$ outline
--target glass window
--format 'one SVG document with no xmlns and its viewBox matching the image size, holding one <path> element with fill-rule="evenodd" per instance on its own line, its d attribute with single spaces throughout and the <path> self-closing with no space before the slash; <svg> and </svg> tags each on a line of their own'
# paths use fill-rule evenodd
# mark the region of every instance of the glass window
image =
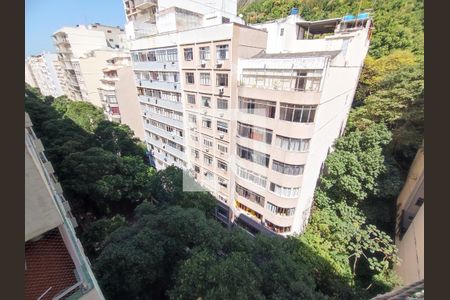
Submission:
<svg viewBox="0 0 450 300">
<path fill-rule="evenodd" d="M 211 108 L 211 98 L 207 96 L 202 96 L 201 99 L 202 99 L 201 103 L 202 101 L 202 106 L 204 107 Z"/>
<path fill-rule="evenodd" d="M 275 145 L 284 150 L 289 151 L 305 152 L 309 151 L 310 139 L 305 139 L 291 138 L 277 135 L 276 138 Z"/>
<path fill-rule="evenodd" d="M 218 121 L 217 122 L 217 130 L 220 132 L 227 133 L 228 131 L 228 124 L 226 122 Z"/>
<path fill-rule="evenodd" d="M 259 141 L 264 142 L 268 144 L 271 144 L 272 140 L 272 130 L 243 123 L 239 122 L 238 123 L 238 134 L 239 136 Z"/>
<path fill-rule="evenodd" d="M 194 82 L 194 73 L 192 72 L 186 72 L 186 83 L 189 84 L 194 84 L 195 80 Z"/>
<path fill-rule="evenodd" d="M 222 109 L 224 110 L 228 109 L 228 101 L 227 99 L 219 98 L 217 100 L 217 107 L 218 109 Z"/>
<path fill-rule="evenodd" d="M 238 165 L 236 165 L 237 167 L 237 175 L 241 178 L 248 181 L 253 183 L 263 188 L 265 188 L 267 183 L 267 177 L 261 175 Z"/>
<path fill-rule="evenodd" d="M 191 48 L 185 48 L 184 51 L 184 57 L 185 61 L 192 61 L 193 59 L 193 49 Z"/>
<path fill-rule="evenodd" d="M 271 101 L 259 100 L 247 98 L 239 97 L 239 107 L 240 111 L 245 113 L 258 115 L 270 118 L 275 118 L 276 102 Z"/>
<path fill-rule="evenodd" d="M 297 105 L 284 103 L 280 103 L 280 119 L 291 122 L 310 123 L 314 122 L 314 119 L 317 105 Z"/>
<path fill-rule="evenodd" d="M 227 180 L 219 176 L 218 177 L 218 184 L 223 187 L 226 188 L 227 188 Z"/>
<path fill-rule="evenodd" d="M 207 86 L 211 85 L 210 74 L 211 73 L 200 73 L 200 83 L 201 85 L 205 85 Z"/>
<path fill-rule="evenodd" d="M 227 170 L 227 163 L 224 162 L 220 160 L 217 160 L 217 167 L 222 170 L 226 172 Z"/>
<path fill-rule="evenodd" d="M 203 140 L 203 144 L 208 147 L 213 147 L 213 141 L 209 139 L 205 138 Z"/>
<path fill-rule="evenodd" d="M 305 165 L 294 165 L 288 164 L 274 160 L 273 159 L 272 168 L 273 170 L 283 174 L 292 175 L 299 175 L 303 174 L 304 166 Z"/>
<path fill-rule="evenodd" d="M 268 167 L 270 158 L 270 155 L 245 147 L 241 146 L 238 143 L 237 148 L 237 155 L 241 158 L 258 164 L 263 166 Z"/>
<path fill-rule="evenodd" d="M 265 199 L 264 197 L 254 192 L 247 189 L 236 183 L 235 188 L 237 194 L 263 207 L 264 207 Z"/>
<path fill-rule="evenodd" d="M 212 125 L 212 123 L 211 119 L 203 119 L 202 122 L 202 126 L 206 128 L 209 128 L 210 129 Z"/>
<path fill-rule="evenodd" d="M 189 104 L 194 104 L 194 106 L 196 102 L 195 99 L 195 95 L 193 94 L 187 94 L 187 100 Z"/>
<path fill-rule="evenodd" d="M 173 62 L 171 61 L 177 61 L 177 49 L 168 49 L 167 52 L 167 61 Z"/>
<path fill-rule="evenodd" d="M 216 48 L 217 56 L 217 60 L 225 60 L 229 58 L 229 46 L 228 44 L 226 45 L 217 45 Z"/>
<path fill-rule="evenodd" d="M 197 121 L 196 119 L 196 115 L 192 114 L 188 114 L 188 118 L 189 122 L 194 124 L 198 123 L 195 121 Z"/>
<path fill-rule="evenodd" d="M 278 185 L 272 182 L 270 184 L 270 191 L 271 191 L 275 194 L 281 197 L 288 198 L 294 198 L 298 197 L 300 193 L 300 189 L 299 187 L 293 188 L 289 188 Z"/>
<path fill-rule="evenodd" d="M 290 216 L 294 215 L 295 211 L 295 208 L 285 208 L 279 207 L 273 204 L 274 203 L 267 202 L 266 207 L 268 210 L 275 214 L 283 216 Z"/>
<path fill-rule="evenodd" d="M 220 74 L 216 74 L 216 85 L 218 86 L 222 86 L 227 87 L 228 85 L 228 74 L 222 74 L 218 73 Z"/>
<path fill-rule="evenodd" d="M 209 155 L 205 154 L 204 155 L 204 163 L 208 165 L 212 165 L 213 161 L 213 157 Z"/>
<path fill-rule="evenodd" d="M 227 146 L 222 144 L 218 144 L 218 149 L 220 152 L 227 153 L 228 148 Z"/>
<path fill-rule="evenodd" d="M 206 47 L 200 47 L 199 51 L 200 55 L 200 59 L 203 60 L 210 60 L 210 47 L 208 46 Z"/>
</svg>

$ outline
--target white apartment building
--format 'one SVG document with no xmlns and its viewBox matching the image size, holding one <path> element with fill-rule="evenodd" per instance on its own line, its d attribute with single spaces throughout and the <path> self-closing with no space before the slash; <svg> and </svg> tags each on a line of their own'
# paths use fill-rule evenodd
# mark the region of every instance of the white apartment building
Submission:
<svg viewBox="0 0 450 300">
<path fill-rule="evenodd" d="M 234 13 L 232 1 L 216 1 L 215 6 L 200 4 L 196 1 L 134 1 L 123 1 L 128 22 L 126 26 L 127 37 L 132 39 L 130 44 L 138 94 L 145 130 L 145 138 L 154 164 L 157 169 L 162 169 L 169 165 L 174 165 L 184 169 L 187 167 L 186 158 L 186 150 L 183 108 L 181 91 L 179 56 L 180 33 L 195 28 L 199 28 L 207 24 L 216 24 L 229 23 L 231 17 L 235 15 L 236 9 L 236 4 L 234 0 Z M 217 18 L 225 13 L 229 18 Z M 224 8 L 217 12 L 217 5 Z M 207 15 L 210 20 L 205 20 Z"/>
<path fill-rule="evenodd" d="M 133 131 L 136 137 L 143 141 L 145 140 L 143 122 L 141 115 L 139 103 L 137 100 L 137 95 L 134 78 L 134 73 L 131 66 L 131 58 L 128 52 L 117 53 L 117 54 L 106 62 L 109 64 L 103 70 L 103 76 L 101 79 L 101 85 L 99 89 L 99 95 L 102 102 L 102 106 L 108 120 L 128 125 Z"/>
<path fill-rule="evenodd" d="M 100 84 L 99 77 L 102 74 L 101 69 L 106 67 L 106 60 L 111 57 L 104 58 L 103 52 L 98 59 L 104 60 L 97 63 L 100 67 L 95 69 L 96 74 L 91 74 L 92 69 L 88 66 L 84 69 L 89 69 L 88 73 L 83 73 L 80 64 L 84 63 L 80 61 L 84 59 L 90 63 L 96 61 L 96 54 L 91 51 L 96 50 L 103 50 L 116 49 L 117 52 L 127 47 L 127 41 L 123 29 L 116 27 L 107 26 L 96 23 L 88 26 L 82 25 L 78 25 L 75 27 L 64 27 L 53 34 L 54 41 L 58 54 L 58 58 L 61 64 L 63 70 L 65 81 L 64 93 L 71 99 L 89 101 L 98 106 L 101 106 L 98 94 L 98 88 Z M 90 82 L 89 77 L 96 77 L 96 82 Z"/>
<path fill-rule="evenodd" d="M 35 55 L 31 56 L 26 59 L 26 78 L 32 86 L 38 87 L 43 95 L 48 96 L 58 97 L 64 94 L 60 81 L 61 66 L 59 62 L 56 54 L 48 53 L 45 52 L 39 55 Z"/>
<path fill-rule="evenodd" d="M 315 22 L 306 22 L 296 15 L 291 15 L 285 19 L 255 26 L 254 27 L 268 29 L 267 50 L 249 59 L 240 59 L 239 64 L 240 79 L 238 88 L 239 102 L 239 112 L 237 116 L 237 129 L 235 142 L 237 146 L 237 162 L 235 170 L 235 199 L 232 209 L 232 218 L 238 218 L 237 222 L 253 232 L 268 230 L 279 234 L 288 235 L 302 232 L 308 220 L 317 181 L 327 155 L 332 149 L 333 143 L 343 132 L 369 44 L 371 22 L 366 13 L 357 18 L 324 20 Z"/>
<path fill-rule="evenodd" d="M 259 232 L 286 235 L 301 233 L 309 218 L 315 187 L 327 155 L 332 149 L 333 143 L 343 132 L 369 44 L 372 23 L 366 13 L 356 16 L 309 22 L 294 14 L 276 21 L 248 26 L 216 18 L 217 23 L 209 24 L 204 17 L 200 27 L 192 28 L 196 14 L 189 15 L 191 22 L 176 22 L 187 25 L 165 33 L 158 33 L 158 23 L 169 11 L 175 19 L 184 8 L 162 10 L 154 3 L 156 34 L 131 41 L 131 50 L 146 134 L 147 143 L 158 170 L 172 164 L 188 171 L 198 182 L 218 199 L 217 217 L 229 224 L 236 224 L 253 234 Z"/>
<path fill-rule="evenodd" d="M 237 4 L 237 0 L 214 0 L 210 1 L 184 0 L 123 0 L 127 22 L 125 26 L 126 35 L 130 40 L 155 34 L 205 26 L 233 21 L 242 23 L 236 16 Z"/>
<path fill-rule="evenodd" d="M 85 300 L 104 299 L 79 239 L 77 238 L 75 230 L 77 223 L 71 212 L 69 203 L 65 200 L 62 188 L 56 177 L 51 163 L 47 160 L 42 143 L 36 136 L 32 128 L 32 124 L 28 114 L 25 115 L 25 240 L 25 299 L 81 299 Z"/>
</svg>

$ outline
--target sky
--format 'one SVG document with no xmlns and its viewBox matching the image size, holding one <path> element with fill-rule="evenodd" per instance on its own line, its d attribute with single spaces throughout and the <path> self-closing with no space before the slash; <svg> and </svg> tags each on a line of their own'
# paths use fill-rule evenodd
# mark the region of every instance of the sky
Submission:
<svg viewBox="0 0 450 300">
<path fill-rule="evenodd" d="M 74 26 L 78 24 L 83 24 L 100 23 L 105 25 L 118 26 L 124 27 L 125 21 L 125 16 L 122 0 L 25 0 L 25 56 L 38 54 L 44 51 L 55 52 L 55 48 L 53 44 L 51 35 L 60 28 L 64 26 Z"/>
</svg>

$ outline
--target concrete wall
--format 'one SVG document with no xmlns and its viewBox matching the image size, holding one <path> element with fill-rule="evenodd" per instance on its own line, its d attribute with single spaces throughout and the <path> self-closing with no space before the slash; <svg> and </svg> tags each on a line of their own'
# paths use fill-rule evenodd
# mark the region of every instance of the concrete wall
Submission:
<svg viewBox="0 0 450 300">
<path fill-rule="evenodd" d="M 40 164 L 39 159 L 33 145 L 34 141 L 28 136 L 26 130 L 25 139 L 25 241 L 27 241 L 61 225 L 64 222 L 54 201 L 49 187 L 44 180 L 44 171 Z"/>
<path fill-rule="evenodd" d="M 145 141 L 144 128 L 140 110 L 139 103 L 137 96 L 135 82 L 134 77 L 134 73 L 131 66 L 127 66 L 122 68 L 117 71 L 119 80 L 116 84 L 116 97 L 119 105 L 121 116 L 121 123 L 128 125 L 134 132 L 135 136 L 139 138 L 141 141 Z"/>
</svg>

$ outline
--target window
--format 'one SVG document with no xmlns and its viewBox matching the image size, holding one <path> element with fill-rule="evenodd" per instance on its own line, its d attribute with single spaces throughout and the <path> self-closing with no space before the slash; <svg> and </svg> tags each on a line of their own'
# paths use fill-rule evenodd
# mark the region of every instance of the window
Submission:
<svg viewBox="0 0 450 300">
<path fill-rule="evenodd" d="M 316 111 L 316 105 L 297 105 L 284 103 L 280 103 L 280 119 L 291 122 L 310 123 L 314 122 L 314 119 Z"/>
<path fill-rule="evenodd" d="M 198 142 L 198 136 L 194 134 L 189 135 L 191 136 L 191 138 L 194 142 Z"/>
<path fill-rule="evenodd" d="M 280 36 L 283 36 L 284 34 L 284 28 L 281 28 L 280 31 Z"/>
<path fill-rule="evenodd" d="M 200 83 L 201 85 L 205 85 L 207 86 L 211 85 L 210 74 L 211 73 L 200 73 Z"/>
<path fill-rule="evenodd" d="M 212 165 L 213 161 L 213 157 L 209 155 L 205 154 L 204 155 L 204 163 L 208 165 Z"/>
<path fill-rule="evenodd" d="M 185 48 L 184 51 L 184 57 L 185 61 L 192 61 L 193 59 L 193 49 L 191 48 Z"/>
<path fill-rule="evenodd" d="M 188 119 L 189 123 L 196 124 L 197 124 L 197 122 L 196 115 L 192 114 L 188 114 Z"/>
<path fill-rule="evenodd" d="M 275 118 L 276 102 L 261 100 L 239 97 L 239 108 L 241 112 L 245 112 L 245 113 L 258 115 L 270 118 Z"/>
<path fill-rule="evenodd" d="M 283 150 L 290 151 L 305 152 L 309 151 L 310 139 L 304 139 L 292 138 L 276 135 L 275 145 Z"/>
<path fill-rule="evenodd" d="M 244 123 L 238 122 L 238 134 L 239 136 L 259 141 L 264 142 L 268 144 L 271 144 L 272 140 L 272 130 L 267 129 L 260 127 L 255 126 L 246 124 Z"/>
<path fill-rule="evenodd" d="M 112 33 L 112 31 L 111 30 L 107 30 L 107 33 Z"/>
<path fill-rule="evenodd" d="M 230 19 L 225 17 L 222 17 L 222 24 L 229 23 L 230 21 Z"/>
<path fill-rule="evenodd" d="M 299 175 L 303 174 L 304 166 L 305 165 L 294 165 L 288 164 L 274 160 L 273 159 L 272 168 L 273 170 L 283 174 L 292 175 Z"/>
<path fill-rule="evenodd" d="M 266 208 L 273 213 L 278 215 L 285 216 L 289 216 L 294 215 L 295 211 L 295 208 L 285 208 L 279 207 L 269 202 L 267 202 Z"/>
<path fill-rule="evenodd" d="M 223 187 L 226 188 L 227 188 L 227 180 L 223 178 L 218 176 L 218 184 Z"/>
<path fill-rule="evenodd" d="M 200 59 L 203 60 L 210 60 L 210 47 L 208 46 L 206 47 L 200 47 L 199 51 L 200 53 Z"/>
<path fill-rule="evenodd" d="M 209 172 L 210 171 L 205 171 L 205 172 L 204 174 L 206 179 L 211 181 L 215 178 L 214 177 L 213 173 Z"/>
<path fill-rule="evenodd" d="M 243 187 L 236 183 L 235 189 L 237 194 L 263 207 L 264 207 L 265 199 L 264 197 L 258 194 Z"/>
<path fill-rule="evenodd" d="M 238 143 L 237 148 L 237 155 L 241 158 L 258 164 L 263 166 L 268 167 L 270 158 L 270 155 L 245 147 L 241 146 Z"/>
<path fill-rule="evenodd" d="M 207 147 L 208 147 L 212 148 L 213 146 L 213 141 L 209 139 L 204 138 L 203 140 L 203 144 Z"/>
<path fill-rule="evenodd" d="M 211 108 L 211 98 L 206 96 L 202 96 L 201 98 L 202 100 L 201 102 L 203 107 Z"/>
<path fill-rule="evenodd" d="M 221 98 L 217 99 L 217 108 L 220 109 L 224 110 L 228 109 L 228 100 L 226 99 Z"/>
<path fill-rule="evenodd" d="M 218 86 L 222 86 L 227 87 L 228 85 L 228 74 L 216 74 L 216 85 Z"/>
<path fill-rule="evenodd" d="M 266 227 L 273 231 L 277 233 L 285 233 L 290 231 L 291 230 L 291 226 L 289 226 L 285 227 L 276 225 L 266 220 L 265 219 Z"/>
<path fill-rule="evenodd" d="M 200 158 L 199 157 L 199 151 L 195 149 L 191 149 L 191 153 L 192 157 L 194 157 L 196 159 Z"/>
<path fill-rule="evenodd" d="M 217 56 L 217 60 L 225 60 L 229 58 L 229 45 L 217 45 L 216 48 Z"/>
<path fill-rule="evenodd" d="M 285 198 L 293 198 L 298 197 L 300 193 L 300 189 L 299 187 L 295 188 L 289 188 L 278 185 L 272 182 L 270 184 L 270 191 L 279 196 Z"/>
<path fill-rule="evenodd" d="M 155 51 L 151 51 L 147 52 L 147 57 L 148 61 L 156 61 L 157 59 L 155 53 Z"/>
<path fill-rule="evenodd" d="M 226 122 L 218 121 L 217 122 L 217 129 L 219 132 L 226 133 L 228 132 L 228 124 Z"/>
<path fill-rule="evenodd" d="M 223 153 L 227 153 L 228 148 L 227 146 L 222 144 L 218 144 L 218 150 Z"/>
<path fill-rule="evenodd" d="M 186 83 L 189 84 L 194 84 L 194 73 L 192 72 L 187 72 L 186 75 Z"/>
<path fill-rule="evenodd" d="M 224 162 L 220 160 L 218 160 L 217 163 L 217 167 L 221 170 L 222 170 L 226 172 L 227 170 L 227 163 Z"/>
<path fill-rule="evenodd" d="M 200 167 L 196 165 L 194 165 L 194 170 L 196 173 L 200 173 Z"/>
<path fill-rule="evenodd" d="M 195 105 L 196 101 L 195 100 L 195 95 L 193 94 L 187 94 L 187 100 L 189 104 L 191 104 Z"/>
<path fill-rule="evenodd" d="M 108 39 L 108 41 L 113 42 L 113 39 Z"/>
<path fill-rule="evenodd" d="M 248 181 L 253 183 L 263 188 L 265 188 L 267 183 L 267 177 L 263 176 L 245 168 L 238 166 L 240 165 L 235 165 L 237 166 L 237 175 L 241 178 Z"/>
<path fill-rule="evenodd" d="M 177 61 L 177 49 L 168 49 L 167 52 L 167 61 L 173 62 L 171 61 Z"/>
<path fill-rule="evenodd" d="M 211 119 L 203 119 L 202 122 L 202 126 L 205 128 L 207 128 L 211 129 L 212 123 Z"/>
</svg>

